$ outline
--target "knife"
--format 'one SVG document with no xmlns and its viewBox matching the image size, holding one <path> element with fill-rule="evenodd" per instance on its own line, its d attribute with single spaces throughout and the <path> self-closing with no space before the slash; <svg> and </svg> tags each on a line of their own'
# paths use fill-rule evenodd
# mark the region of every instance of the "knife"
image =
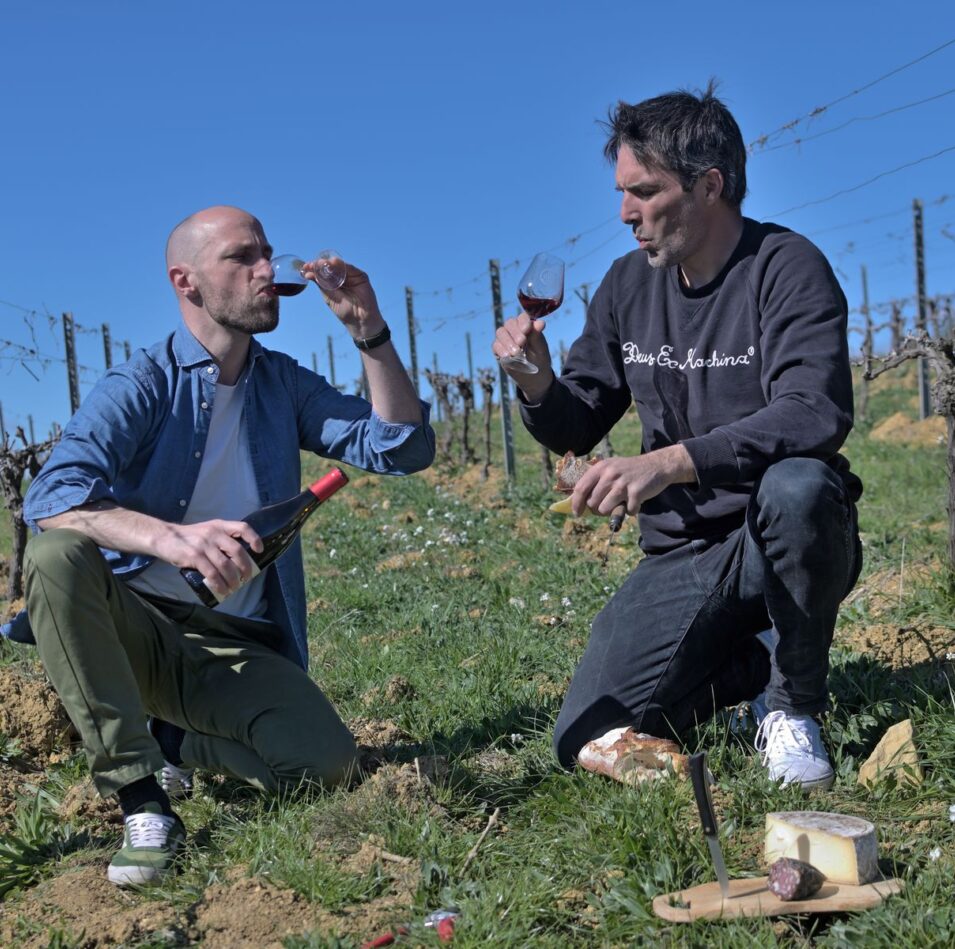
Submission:
<svg viewBox="0 0 955 949">
<path fill-rule="evenodd" d="M 718 837 L 718 828 L 716 816 L 713 808 L 710 787 L 710 777 L 706 764 L 706 752 L 699 752 L 689 757 L 689 768 L 695 796 L 706 841 L 710 851 L 723 900 L 729 899 L 729 879 Z"/>
<path fill-rule="evenodd" d="M 626 515 L 626 504 L 622 502 L 613 509 L 609 519 L 609 526 L 610 532 L 608 537 L 607 548 L 608 553 L 614 536 L 621 528 Z"/>
</svg>

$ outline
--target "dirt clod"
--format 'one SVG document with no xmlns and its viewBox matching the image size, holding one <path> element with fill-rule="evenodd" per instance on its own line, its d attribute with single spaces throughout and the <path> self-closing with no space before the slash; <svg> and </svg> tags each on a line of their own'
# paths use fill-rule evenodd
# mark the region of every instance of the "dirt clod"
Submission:
<svg viewBox="0 0 955 949">
<path fill-rule="evenodd" d="M 13 668 L 0 668 L 0 733 L 17 742 L 19 754 L 39 765 L 45 764 L 54 750 L 75 738 L 73 727 L 57 695 L 44 677 L 27 675 Z"/>
</svg>

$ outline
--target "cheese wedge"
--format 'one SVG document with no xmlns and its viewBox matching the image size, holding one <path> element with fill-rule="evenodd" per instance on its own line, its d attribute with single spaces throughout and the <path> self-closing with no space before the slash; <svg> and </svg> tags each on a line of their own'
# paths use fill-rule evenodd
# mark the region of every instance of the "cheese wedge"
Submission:
<svg viewBox="0 0 955 949">
<path fill-rule="evenodd" d="M 564 514 L 572 514 L 572 499 L 570 495 L 553 503 L 549 506 L 548 510 L 555 513 Z"/>
<path fill-rule="evenodd" d="M 769 866 L 782 857 L 790 857 L 810 864 L 820 871 L 831 883 L 862 885 L 879 877 L 876 829 L 872 823 L 861 818 L 825 812 L 797 811 L 768 813 L 766 817 L 765 840 L 765 861 Z"/>
</svg>

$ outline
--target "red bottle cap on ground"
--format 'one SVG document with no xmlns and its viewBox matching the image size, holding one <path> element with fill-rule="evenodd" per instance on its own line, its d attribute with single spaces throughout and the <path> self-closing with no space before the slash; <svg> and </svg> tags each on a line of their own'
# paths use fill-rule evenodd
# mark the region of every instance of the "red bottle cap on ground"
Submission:
<svg viewBox="0 0 955 949">
<path fill-rule="evenodd" d="M 348 483 L 348 478 L 340 468 L 336 468 L 309 486 L 309 490 L 321 501 L 324 501 Z"/>
</svg>

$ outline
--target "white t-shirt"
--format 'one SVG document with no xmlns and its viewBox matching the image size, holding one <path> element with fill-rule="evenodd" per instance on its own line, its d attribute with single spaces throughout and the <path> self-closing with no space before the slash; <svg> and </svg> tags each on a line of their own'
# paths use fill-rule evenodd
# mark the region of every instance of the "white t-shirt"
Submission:
<svg viewBox="0 0 955 949">
<path fill-rule="evenodd" d="M 240 520 L 261 506 L 251 461 L 244 412 L 245 391 L 248 375 L 246 371 L 233 387 L 217 383 L 204 455 L 195 489 L 182 521 L 184 525 L 215 519 Z M 129 581 L 129 586 L 138 591 L 178 600 L 199 602 L 198 598 L 179 572 L 179 568 L 157 559 L 138 576 Z M 258 575 L 224 600 L 217 609 L 231 615 L 252 618 L 263 618 L 266 611 L 264 593 L 265 573 Z"/>
</svg>

